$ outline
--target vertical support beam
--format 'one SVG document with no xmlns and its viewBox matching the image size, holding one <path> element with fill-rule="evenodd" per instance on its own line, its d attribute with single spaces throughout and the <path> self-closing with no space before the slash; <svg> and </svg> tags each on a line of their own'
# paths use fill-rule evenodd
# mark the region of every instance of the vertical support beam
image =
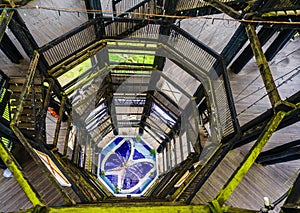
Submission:
<svg viewBox="0 0 300 213">
<path fill-rule="evenodd" d="M 5 164 L 12 173 L 15 179 L 21 187 L 30 201 L 33 205 L 34 206 L 39 205 L 44 206 L 44 201 L 42 200 L 23 174 L 20 167 L 19 166 L 14 158 L 11 154 L 7 149 L 3 143 L 1 139 L 0 141 L 0 154 L 1 158 Z"/>
<path fill-rule="evenodd" d="M 76 132 L 74 144 L 72 155 L 72 156 L 71 160 L 73 164 L 77 164 L 77 149 L 79 134 L 80 134 L 77 130 Z"/>
<path fill-rule="evenodd" d="M 63 95 L 61 101 L 60 109 L 59 112 L 59 116 L 57 120 L 55 132 L 53 143 L 55 149 L 57 146 L 58 140 L 61 124 L 64 111 L 65 105 L 67 98 L 65 95 Z"/>
<path fill-rule="evenodd" d="M 167 152 L 166 153 L 165 157 L 166 159 L 166 171 L 169 171 L 170 169 L 170 164 L 169 151 L 169 147 L 167 143 L 166 146 L 166 147 L 163 151 Z"/>
<path fill-rule="evenodd" d="M 84 148 L 82 152 L 83 157 L 82 157 L 83 159 L 82 162 L 83 160 L 82 167 L 84 170 L 86 165 L 87 151 L 87 146 L 88 142 L 90 139 L 89 135 L 85 136 L 87 137 L 83 137 L 85 138 L 84 143 Z"/>
<path fill-rule="evenodd" d="M 270 69 L 266 58 L 263 52 L 260 42 L 256 33 L 254 25 L 248 24 L 244 27 L 246 27 L 246 32 L 250 42 L 252 50 L 254 55 L 261 75 L 268 94 L 271 104 L 273 108 L 282 101 L 280 97 L 277 89 Z"/>
<path fill-rule="evenodd" d="M 223 188 L 218 194 L 215 199 L 215 201 L 216 199 L 221 207 L 231 195 L 240 182 L 251 167 L 262 150 L 272 135 L 276 130 L 278 126 L 279 125 L 286 114 L 286 112 L 280 111 L 279 112 L 275 114 L 263 131 L 260 135 L 256 142 L 244 159 L 243 161 L 230 178 L 227 182 Z"/>
<path fill-rule="evenodd" d="M 178 164 L 177 157 L 177 150 L 175 149 L 177 149 L 175 137 L 173 137 L 173 139 L 171 142 L 172 143 L 173 140 L 173 144 L 174 148 L 173 151 L 174 149 L 174 156 L 175 162 L 174 162 L 176 166 Z"/>
<path fill-rule="evenodd" d="M 112 3 L 113 15 L 115 18 L 117 16 L 116 5 L 119 1 L 117 0 L 112 0 Z"/>
<path fill-rule="evenodd" d="M 1 41 L 6 29 L 8 25 L 11 20 L 14 13 L 14 11 L 9 8 L 4 8 L 2 11 L 1 15 L 0 16 L 0 41 Z M 11 1 L 9 1 L 10 5 L 13 7 L 15 7 L 14 3 Z"/>
<path fill-rule="evenodd" d="M 43 107 L 42 111 L 41 115 L 42 114 L 38 128 L 37 136 L 40 141 L 45 141 L 44 128 L 45 130 L 45 121 L 50 101 L 52 89 L 54 84 L 54 81 L 51 79 L 47 79 L 48 81 L 49 86 L 47 91 L 46 96 L 45 98 Z"/>
<path fill-rule="evenodd" d="M 172 141 L 170 140 L 167 145 L 168 147 L 169 145 L 169 151 L 170 165 L 170 170 L 173 166 L 172 155 Z"/>
<path fill-rule="evenodd" d="M 180 148 L 179 146 L 180 150 L 180 160 L 183 161 L 184 159 L 183 144 L 181 134 L 177 137 L 179 138 L 179 142 Z"/>
<path fill-rule="evenodd" d="M 63 156 L 66 156 L 67 155 L 67 151 L 69 139 L 70 132 L 72 128 L 72 116 L 73 118 L 72 114 L 73 114 L 71 109 L 69 116 L 67 125 L 67 129 L 65 139 L 63 152 Z"/>
</svg>

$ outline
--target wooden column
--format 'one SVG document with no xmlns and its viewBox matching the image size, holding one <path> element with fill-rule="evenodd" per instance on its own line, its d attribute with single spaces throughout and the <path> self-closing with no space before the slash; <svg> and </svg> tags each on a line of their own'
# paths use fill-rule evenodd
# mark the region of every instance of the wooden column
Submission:
<svg viewBox="0 0 300 213">
<path fill-rule="evenodd" d="M 67 155 L 67 151 L 69 139 L 71 128 L 72 130 L 72 110 L 71 110 L 68 118 L 67 129 L 65 139 L 63 153 L 64 157 L 65 156 Z"/>
<path fill-rule="evenodd" d="M 281 99 L 279 93 L 277 89 L 270 69 L 266 58 L 264 54 L 258 37 L 256 33 L 254 25 L 248 24 L 246 26 L 246 32 L 248 36 L 251 46 L 254 55 L 261 75 L 265 86 L 272 106 L 274 107 L 281 102 Z"/>
<path fill-rule="evenodd" d="M 57 120 L 55 133 L 53 143 L 55 149 L 57 146 L 58 140 L 61 124 L 64 111 L 64 109 L 67 97 L 64 95 L 63 94 L 61 101 L 60 109 L 59 112 L 59 116 Z"/>
</svg>

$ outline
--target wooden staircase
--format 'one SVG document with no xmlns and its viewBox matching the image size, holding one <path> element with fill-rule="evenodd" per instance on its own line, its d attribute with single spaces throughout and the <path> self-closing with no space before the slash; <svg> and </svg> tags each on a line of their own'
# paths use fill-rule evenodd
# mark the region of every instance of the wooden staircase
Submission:
<svg viewBox="0 0 300 213">
<path fill-rule="evenodd" d="M 37 131 L 39 124 L 43 106 L 43 81 L 41 77 L 34 77 L 33 83 L 29 89 L 29 92 L 25 100 L 22 112 L 18 121 L 17 120 L 18 126 L 22 131 L 24 133 L 36 137 Z M 15 114 L 17 109 L 20 102 L 19 98 L 23 89 L 23 85 L 26 79 L 25 77 L 12 77 L 9 79 L 8 86 L 9 90 L 13 92 L 10 97 L 10 103 L 12 116 Z"/>
</svg>

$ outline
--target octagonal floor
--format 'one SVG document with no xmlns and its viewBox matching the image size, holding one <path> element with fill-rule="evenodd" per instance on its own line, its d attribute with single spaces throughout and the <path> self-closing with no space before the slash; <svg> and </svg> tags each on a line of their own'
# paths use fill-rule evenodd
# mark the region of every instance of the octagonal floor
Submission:
<svg viewBox="0 0 300 213">
<path fill-rule="evenodd" d="M 156 154 L 154 149 L 151 148 L 143 138 L 134 136 L 117 136 L 105 146 L 99 155 L 98 174 L 98 179 L 116 196 L 142 196 L 147 189 L 153 184 L 158 175 Z"/>
</svg>

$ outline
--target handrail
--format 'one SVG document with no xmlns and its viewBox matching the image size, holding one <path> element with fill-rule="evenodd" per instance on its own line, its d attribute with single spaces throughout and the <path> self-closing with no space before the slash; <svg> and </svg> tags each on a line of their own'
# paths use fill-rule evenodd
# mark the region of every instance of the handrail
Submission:
<svg viewBox="0 0 300 213">
<path fill-rule="evenodd" d="M 36 50 L 29 66 L 29 68 L 25 83 L 24 83 L 21 94 L 19 100 L 20 102 L 16 112 L 13 119 L 10 124 L 10 127 L 21 143 L 37 165 L 46 173 L 49 180 L 53 182 L 55 187 L 59 190 L 63 196 L 66 203 L 71 204 L 75 204 L 75 202 L 65 191 L 60 185 L 56 179 L 52 176 L 49 170 L 45 167 L 43 163 L 38 156 L 33 150 L 32 146 L 31 146 L 26 138 L 18 127 L 18 121 L 22 112 L 23 108 L 24 102 L 29 92 L 30 86 L 32 85 L 33 79 L 35 75 L 39 57 L 39 54 Z"/>
<path fill-rule="evenodd" d="M 239 126 L 237 125 L 232 125 L 232 121 L 236 123 L 238 121 L 233 119 L 234 110 L 230 109 L 235 106 L 232 103 L 232 98 L 228 97 L 228 91 L 226 92 L 230 88 L 225 75 L 223 63 L 221 56 L 213 50 L 177 26 L 158 20 L 150 20 L 147 26 L 138 31 L 134 32 L 132 35 L 126 36 L 130 43 L 130 40 L 137 40 L 145 42 L 151 41 L 149 42 L 157 43 L 160 48 L 164 46 L 170 56 L 182 55 L 176 59 L 180 61 L 178 65 L 190 71 L 189 74 L 198 79 L 203 83 L 206 90 L 210 92 L 209 96 L 211 105 L 214 110 L 213 120 L 217 127 L 218 135 L 217 139 L 220 141 L 222 137 L 232 133 L 233 126 Z M 125 30 L 139 24 L 144 24 L 145 20 L 135 20 L 120 18 L 116 17 L 110 25 L 105 26 L 105 34 L 103 34 L 101 40 L 91 42 L 94 43 L 104 42 L 113 39 L 117 39 L 120 34 Z M 98 21 L 92 20 L 79 28 L 64 36 L 51 42 L 45 46 L 47 51 L 49 46 L 54 46 L 59 45 L 65 41 L 62 37 L 72 37 L 75 33 L 80 32 L 85 29 L 83 26 L 90 26 Z M 166 37 L 159 37 L 160 33 L 160 27 L 168 28 L 172 31 L 170 35 L 163 35 Z M 39 53 L 44 54 L 45 47 L 42 47 Z M 103 18 L 107 21 L 112 21 L 112 18 Z M 88 51 L 89 47 L 85 47 L 85 50 Z M 56 63 L 64 64 L 61 61 Z M 70 52 L 70 54 L 77 54 L 73 52 Z M 228 100 L 225 102 L 220 100 Z M 77 50 L 81 52 L 83 50 Z"/>
</svg>

